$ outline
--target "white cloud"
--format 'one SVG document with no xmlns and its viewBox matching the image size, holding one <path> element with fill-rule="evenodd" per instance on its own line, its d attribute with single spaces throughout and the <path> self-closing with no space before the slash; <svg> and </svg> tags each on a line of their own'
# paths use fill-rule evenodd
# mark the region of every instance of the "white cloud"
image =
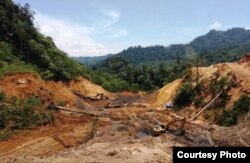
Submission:
<svg viewBox="0 0 250 163">
<path fill-rule="evenodd" d="M 214 23 L 210 25 L 210 29 L 214 29 L 217 30 L 221 28 L 222 26 L 222 24 L 218 21 L 214 22 Z"/>
<path fill-rule="evenodd" d="M 120 15 L 118 11 L 114 10 L 109 10 L 111 11 L 103 11 L 103 15 L 106 17 L 100 21 L 91 28 L 96 32 L 94 33 L 100 34 L 100 33 L 104 35 L 104 37 L 109 38 L 118 38 L 126 36 L 128 33 L 127 29 L 123 27 L 115 26 L 115 24 L 119 21 L 120 17 Z"/>
<path fill-rule="evenodd" d="M 108 27 L 114 24 L 119 20 L 120 16 L 119 12 L 115 11 L 116 10 L 112 10 L 110 11 L 106 11 L 105 10 L 104 15 L 106 15 L 108 19 L 104 20 L 104 25 L 103 23 L 104 27 Z"/>
<path fill-rule="evenodd" d="M 54 40 L 59 49 L 60 49 L 66 52 L 71 56 L 82 56 L 86 55 L 93 56 L 105 54 L 108 52 L 104 45 L 97 42 L 93 40 L 90 36 L 91 33 L 91 29 L 85 26 L 82 26 L 71 22 L 67 22 L 49 17 L 38 12 L 36 12 L 36 16 L 35 17 L 37 22 L 38 22 L 41 32 L 48 36 L 51 36 Z"/>
<path fill-rule="evenodd" d="M 36 12 L 35 18 L 38 24 L 40 31 L 44 34 L 53 38 L 58 48 L 66 52 L 71 56 L 96 56 L 106 54 L 112 52 L 112 51 L 108 49 L 104 44 L 100 43 L 93 39 L 94 34 L 99 37 L 103 37 L 107 39 L 113 39 L 123 37 L 127 35 L 128 33 L 127 29 L 123 27 L 115 26 L 115 25 L 119 20 L 120 16 L 119 12 L 114 10 L 109 11 L 103 11 L 104 18 L 97 20 L 95 25 L 91 26 L 86 26 L 77 24 L 71 21 L 67 21 L 54 18 L 41 13 L 37 11 Z"/>
</svg>

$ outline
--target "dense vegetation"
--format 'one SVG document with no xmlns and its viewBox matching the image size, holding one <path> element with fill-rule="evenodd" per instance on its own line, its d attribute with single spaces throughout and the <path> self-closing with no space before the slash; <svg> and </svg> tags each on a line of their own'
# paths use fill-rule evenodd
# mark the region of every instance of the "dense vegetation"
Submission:
<svg viewBox="0 0 250 163">
<path fill-rule="evenodd" d="M 41 103 L 39 99 L 32 97 L 31 97 L 27 99 L 19 99 L 13 96 L 14 97 L 8 97 L 3 93 L 5 92 L 0 92 L 0 106 L 1 104 L 0 113 L 0 140 L 4 140 L 8 138 L 9 135 L 13 133 L 13 132 L 21 129 L 25 129 L 34 127 L 47 124 L 53 122 L 54 118 L 52 113 L 49 111 L 47 111 L 46 106 L 45 106 Z"/>
<path fill-rule="evenodd" d="M 94 67 L 94 70 L 98 70 L 102 72 L 107 72 L 127 82 L 127 83 L 128 84 L 123 86 L 127 86 L 127 89 L 129 89 L 133 91 L 139 90 L 143 90 L 148 91 L 157 89 L 161 87 L 165 84 L 172 81 L 177 78 L 181 77 L 184 73 L 184 72 L 189 65 L 188 62 L 184 64 L 167 63 L 163 62 L 162 62 L 158 65 L 142 64 L 138 66 L 133 65 L 132 63 L 128 61 L 123 58 L 117 57 L 112 57 L 112 59 L 107 60 L 104 64 L 97 67 Z"/>
<path fill-rule="evenodd" d="M 27 4 L 24 6 L 16 5 L 10 0 L 1 0 L 0 3 L 0 44 L 0 56 L 1 64 L 14 64 L 22 62 L 24 63 L 18 65 L 26 65 L 27 63 L 31 64 L 33 69 L 41 73 L 44 78 L 47 79 L 62 80 L 73 79 L 80 75 L 86 75 L 86 69 L 82 66 L 72 60 L 63 52 L 58 49 L 55 45 L 50 37 L 47 37 L 39 33 L 38 29 L 34 27 L 34 16 L 33 18 L 34 12 L 30 10 L 30 6 Z"/>
</svg>

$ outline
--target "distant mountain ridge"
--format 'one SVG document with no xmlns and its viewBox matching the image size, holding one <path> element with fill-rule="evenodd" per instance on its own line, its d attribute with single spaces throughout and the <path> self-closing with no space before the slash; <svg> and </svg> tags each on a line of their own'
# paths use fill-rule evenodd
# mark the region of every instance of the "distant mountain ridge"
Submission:
<svg viewBox="0 0 250 163">
<path fill-rule="evenodd" d="M 207 59 L 209 63 L 219 63 L 216 61 L 221 61 L 220 58 L 224 55 L 227 60 L 221 60 L 224 61 L 233 61 L 239 59 L 242 54 L 250 51 L 250 31 L 243 28 L 233 28 L 226 31 L 222 31 L 210 30 L 207 34 L 200 36 L 196 38 L 188 44 L 173 44 L 169 46 L 161 46 L 159 45 L 155 46 L 143 47 L 139 46 L 129 47 L 129 48 L 111 56 L 91 57 L 73 58 L 76 60 L 84 64 L 89 65 L 93 65 L 115 57 L 121 57 L 132 63 L 136 65 L 143 63 L 151 63 L 165 61 L 169 61 L 178 60 L 188 55 L 189 55 L 190 50 L 198 54 L 203 55 Z"/>
<path fill-rule="evenodd" d="M 113 54 L 109 54 L 107 55 L 102 56 L 86 57 L 81 57 L 83 56 L 77 57 L 70 57 L 73 59 L 76 61 L 77 61 L 87 66 L 91 66 L 96 64 L 100 62 L 101 61 L 106 60 L 108 58 L 113 56 Z"/>
</svg>

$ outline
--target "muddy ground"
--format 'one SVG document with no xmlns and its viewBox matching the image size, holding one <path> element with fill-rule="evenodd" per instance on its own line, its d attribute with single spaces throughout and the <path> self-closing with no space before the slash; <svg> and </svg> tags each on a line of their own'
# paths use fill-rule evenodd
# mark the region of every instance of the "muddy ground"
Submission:
<svg viewBox="0 0 250 163">
<path fill-rule="evenodd" d="M 120 95 L 115 99 L 96 102 L 85 100 L 90 105 L 96 104 L 97 107 L 88 109 L 68 108 L 79 112 L 75 113 L 68 111 L 60 111 L 55 113 L 56 121 L 50 125 L 27 131 L 21 131 L 12 137 L 9 141 L 0 142 L 0 158 L 1 162 L 41 162 L 45 163 L 56 162 L 61 163 L 96 162 L 100 163 L 113 162 L 156 162 L 160 163 L 171 162 L 172 156 L 172 146 L 250 146 L 250 124 L 249 120 L 240 125 L 230 128 L 220 127 L 202 122 L 198 121 L 189 121 L 188 119 L 183 128 L 184 132 L 179 131 L 180 122 L 176 122 L 170 126 L 168 131 L 158 136 L 153 136 L 152 128 L 159 122 L 167 123 L 175 119 L 183 118 L 170 110 L 158 109 L 144 105 L 142 106 L 137 106 L 139 102 L 146 101 L 140 96 L 136 95 L 132 96 Z M 120 106 L 112 108 L 107 105 Z M 92 113 L 87 115 L 84 113 Z"/>
</svg>

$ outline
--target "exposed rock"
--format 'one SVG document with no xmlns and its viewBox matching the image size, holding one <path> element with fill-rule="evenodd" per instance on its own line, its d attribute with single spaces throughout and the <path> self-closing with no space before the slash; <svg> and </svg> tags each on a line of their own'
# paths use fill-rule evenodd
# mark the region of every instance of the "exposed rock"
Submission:
<svg viewBox="0 0 250 163">
<path fill-rule="evenodd" d="M 27 80 L 25 79 L 18 79 L 17 82 L 17 84 L 26 84 L 27 82 Z"/>
</svg>

